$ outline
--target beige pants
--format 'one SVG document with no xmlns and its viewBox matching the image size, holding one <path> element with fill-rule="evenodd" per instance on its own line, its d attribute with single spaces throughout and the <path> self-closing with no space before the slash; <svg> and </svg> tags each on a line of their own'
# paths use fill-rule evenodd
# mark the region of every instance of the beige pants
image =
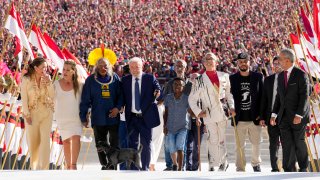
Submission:
<svg viewBox="0 0 320 180">
<path fill-rule="evenodd" d="M 259 165 L 260 165 L 261 161 L 260 154 L 261 134 L 262 128 L 261 130 L 261 126 L 256 126 L 253 122 L 249 122 L 239 121 L 237 127 L 241 150 L 243 159 L 243 163 L 241 163 L 240 159 L 240 154 L 238 149 L 236 150 L 237 152 L 236 163 L 237 171 L 245 171 L 246 162 L 245 151 L 245 141 L 247 133 L 250 141 L 252 145 L 252 151 L 251 164 L 253 167 Z"/>
<path fill-rule="evenodd" d="M 27 139 L 28 146 L 30 155 L 30 161 L 31 169 L 34 170 L 41 170 L 48 169 L 49 165 L 50 151 L 50 132 L 52 127 L 52 123 L 53 115 L 52 111 L 44 107 L 37 107 L 31 114 L 31 116 L 32 124 L 30 125 L 26 123 Z"/>
<path fill-rule="evenodd" d="M 227 153 L 225 141 L 226 137 L 225 136 L 227 121 L 221 121 L 219 122 L 215 122 L 208 124 L 207 123 L 207 127 L 209 132 L 208 142 L 208 146 L 207 144 L 209 155 L 210 153 L 209 160 L 209 169 L 215 166 L 219 166 L 218 167 L 222 164 L 227 163 Z"/>
</svg>

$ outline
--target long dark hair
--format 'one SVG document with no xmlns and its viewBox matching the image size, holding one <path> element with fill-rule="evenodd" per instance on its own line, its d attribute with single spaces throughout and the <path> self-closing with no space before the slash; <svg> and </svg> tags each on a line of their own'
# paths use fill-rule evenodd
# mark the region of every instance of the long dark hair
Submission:
<svg viewBox="0 0 320 180">
<path fill-rule="evenodd" d="M 31 77 L 35 72 L 35 67 L 38 67 L 47 61 L 43 58 L 41 57 L 37 57 L 39 58 L 35 58 L 28 66 L 27 72 L 28 71 L 24 76 L 29 77 Z"/>
<path fill-rule="evenodd" d="M 74 61 L 68 60 L 69 61 L 65 61 L 64 64 L 66 65 L 70 65 L 72 70 L 75 72 L 72 77 L 73 86 L 74 90 L 75 97 L 76 97 L 80 87 L 78 86 L 80 86 L 79 83 L 78 74 L 76 66 L 76 63 Z"/>
</svg>

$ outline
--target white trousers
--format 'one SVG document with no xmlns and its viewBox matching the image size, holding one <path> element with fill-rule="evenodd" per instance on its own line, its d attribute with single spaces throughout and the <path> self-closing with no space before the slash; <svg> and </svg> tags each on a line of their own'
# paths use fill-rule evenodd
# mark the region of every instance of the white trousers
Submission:
<svg viewBox="0 0 320 180">
<path fill-rule="evenodd" d="M 209 135 L 208 140 L 208 144 L 207 146 L 209 154 L 209 169 L 215 166 L 219 166 L 218 167 L 222 164 L 227 163 L 227 152 L 225 138 L 226 140 L 225 133 L 226 133 L 227 121 L 223 120 L 225 121 L 215 122 L 211 122 L 206 124 Z"/>
</svg>

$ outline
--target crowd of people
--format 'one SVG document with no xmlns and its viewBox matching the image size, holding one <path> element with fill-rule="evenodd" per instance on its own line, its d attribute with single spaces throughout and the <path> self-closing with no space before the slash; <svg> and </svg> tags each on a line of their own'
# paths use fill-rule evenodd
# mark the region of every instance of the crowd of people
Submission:
<svg viewBox="0 0 320 180">
<path fill-rule="evenodd" d="M 256 69 L 263 66 L 264 62 L 268 65 L 269 59 L 275 55 L 278 48 L 284 46 L 289 47 L 288 32 L 296 32 L 292 22 L 292 14 L 298 6 L 299 1 L 281 0 L 273 2 L 260 0 L 256 1 L 248 0 L 243 1 L 233 0 L 217 0 L 189 1 L 185 0 L 175 1 L 121 0 L 115 0 L 105 1 L 97 0 L 81 1 L 56 0 L 43 3 L 37 1 L 18 1 L 17 8 L 21 15 L 26 31 L 30 30 L 30 26 L 33 19 L 43 32 L 48 32 L 61 48 L 67 41 L 67 48 L 79 58 L 85 66 L 90 51 L 99 46 L 101 42 L 107 43 L 107 47 L 115 51 L 120 64 L 124 64 L 130 58 L 134 56 L 142 57 L 147 63 L 146 69 L 159 77 L 172 77 L 172 69 L 175 58 L 186 60 L 188 66 L 187 74 L 202 67 L 200 61 L 204 54 L 209 51 L 215 53 L 221 61 L 218 66 L 219 70 L 231 73 L 236 71 L 236 65 L 233 61 L 239 52 L 248 51 L 254 63 L 251 65 Z M 5 57 L 6 61 L 11 59 L 14 51 L 12 47 L 13 43 L 9 43 L 7 48 L 12 50 Z M 3 1 L 0 5 L 3 10 L 7 9 L 9 5 L 8 1 Z M 6 11 L 0 11 L 0 18 L 4 19 Z M 2 35 L 1 40 L 5 39 Z"/>
<path fill-rule="evenodd" d="M 280 141 L 284 150 L 283 167 L 284 171 L 295 171 L 295 162 L 298 162 L 300 171 L 307 171 L 308 165 L 307 147 L 304 141 L 306 125 L 310 120 L 309 103 L 306 98 L 311 94 L 306 73 L 293 66 L 296 59 L 293 51 L 282 47 L 289 47 L 288 33 L 293 32 L 292 15 L 299 2 L 287 0 L 271 1 L 239 1 L 235 0 L 217 1 L 206 0 L 198 1 L 102 1 L 98 0 L 80 1 L 57 0 L 48 2 L 22 1 L 17 6 L 27 30 L 33 19 L 42 30 L 49 33 L 61 48 L 64 45 L 79 58 L 84 67 L 88 66 L 87 60 L 89 52 L 103 43 L 117 54 L 117 61 L 114 65 L 105 57 L 98 58 L 91 74 L 84 82 L 78 82 L 76 65 L 66 60 L 59 81 L 51 81 L 45 59 L 41 57 L 34 59 L 23 74 L 21 88 L 22 112 L 26 126 L 28 146 L 31 158 L 30 163 L 32 169 L 48 169 L 50 154 L 50 143 L 49 138 L 52 120 L 56 118 L 63 142 L 66 169 L 77 169 L 77 160 L 80 148 L 80 138 L 82 127 L 92 126 L 99 160 L 103 170 L 117 169 L 116 164 L 121 162 L 126 156 L 127 166 L 120 166 L 120 169 L 154 170 L 159 147 L 155 142 L 161 144 L 164 135 L 166 170 L 188 170 L 193 171 L 199 169 L 198 148 L 204 132 L 209 132 L 207 154 L 208 152 L 209 171 L 226 171 L 228 167 L 225 133 L 228 119 L 233 119 L 232 124 L 236 130 L 235 137 L 237 142 L 236 171 L 245 171 L 245 154 L 244 143 L 247 135 L 252 145 L 252 167 L 255 172 L 260 172 L 260 155 L 261 127 L 274 128 L 278 135 L 269 140 L 272 146 Z M 12 57 L 14 47 L 13 42 L 1 50 L 8 50 L 3 56 L 3 62 L 13 71 L 16 67 Z M 272 171 L 281 171 L 276 164 L 279 146 L 270 147 L 270 155 Z M 275 73 L 278 78 L 272 82 L 272 90 L 263 83 L 263 78 Z M 1 35 L 3 45 L 8 34 L 5 30 Z M 159 81 L 162 77 L 168 80 L 161 88 Z M 4 1 L 1 5 L 6 10 L 9 3 Z M 131 148 L 137 151 L 126 151 L 122 148 Z M 5 12 L 1 11 L 1 18 L 5 18 Z M 11 87 L 6 85 L 8 92 Z M 268 134 L 275 135 L 274 131 Z"/>
</svg>

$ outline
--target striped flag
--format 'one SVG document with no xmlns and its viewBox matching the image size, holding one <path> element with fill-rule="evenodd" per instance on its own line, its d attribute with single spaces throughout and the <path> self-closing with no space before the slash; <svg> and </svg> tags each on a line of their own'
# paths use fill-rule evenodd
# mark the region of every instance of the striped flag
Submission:
<svg viewBox="0 0 320 180">
<path fill-rule="evenodd" d="M 42 34 L 39 28 L 35 25 L 34 26 L 33 24 L 32 29 L 29 39 L 30 43 L 34 45 L 36 47 L 42 51 L 40 52 L 43 56 L 49 60 L 48 64 L 54 69 L 57 68 L 59 69 L 59 72 L 62 72 L 64 61 L 64 57 L 62 53 L 54 41 L 50 38 L 48 34 Z"/>
<path fill-rule="evenodd" d="M 14 4 L 12 2 L 12 4 L 7 21 L 5 23 L 5 28 L 9 30 L 10 33 L 12 33 L 22 46 L 26 48 L 28 52 L 32 59 L 34 59 L 33 53 L 31 48 L 27 37 L 25 33 L 23 24 L 20 18 L 20 17 L 19 13 L 16 12 Z M 19 67 L 21 67 L 22 61 L 22 59 L 19 59 L 18 63 L 19 65 Z"/>
</svg>

